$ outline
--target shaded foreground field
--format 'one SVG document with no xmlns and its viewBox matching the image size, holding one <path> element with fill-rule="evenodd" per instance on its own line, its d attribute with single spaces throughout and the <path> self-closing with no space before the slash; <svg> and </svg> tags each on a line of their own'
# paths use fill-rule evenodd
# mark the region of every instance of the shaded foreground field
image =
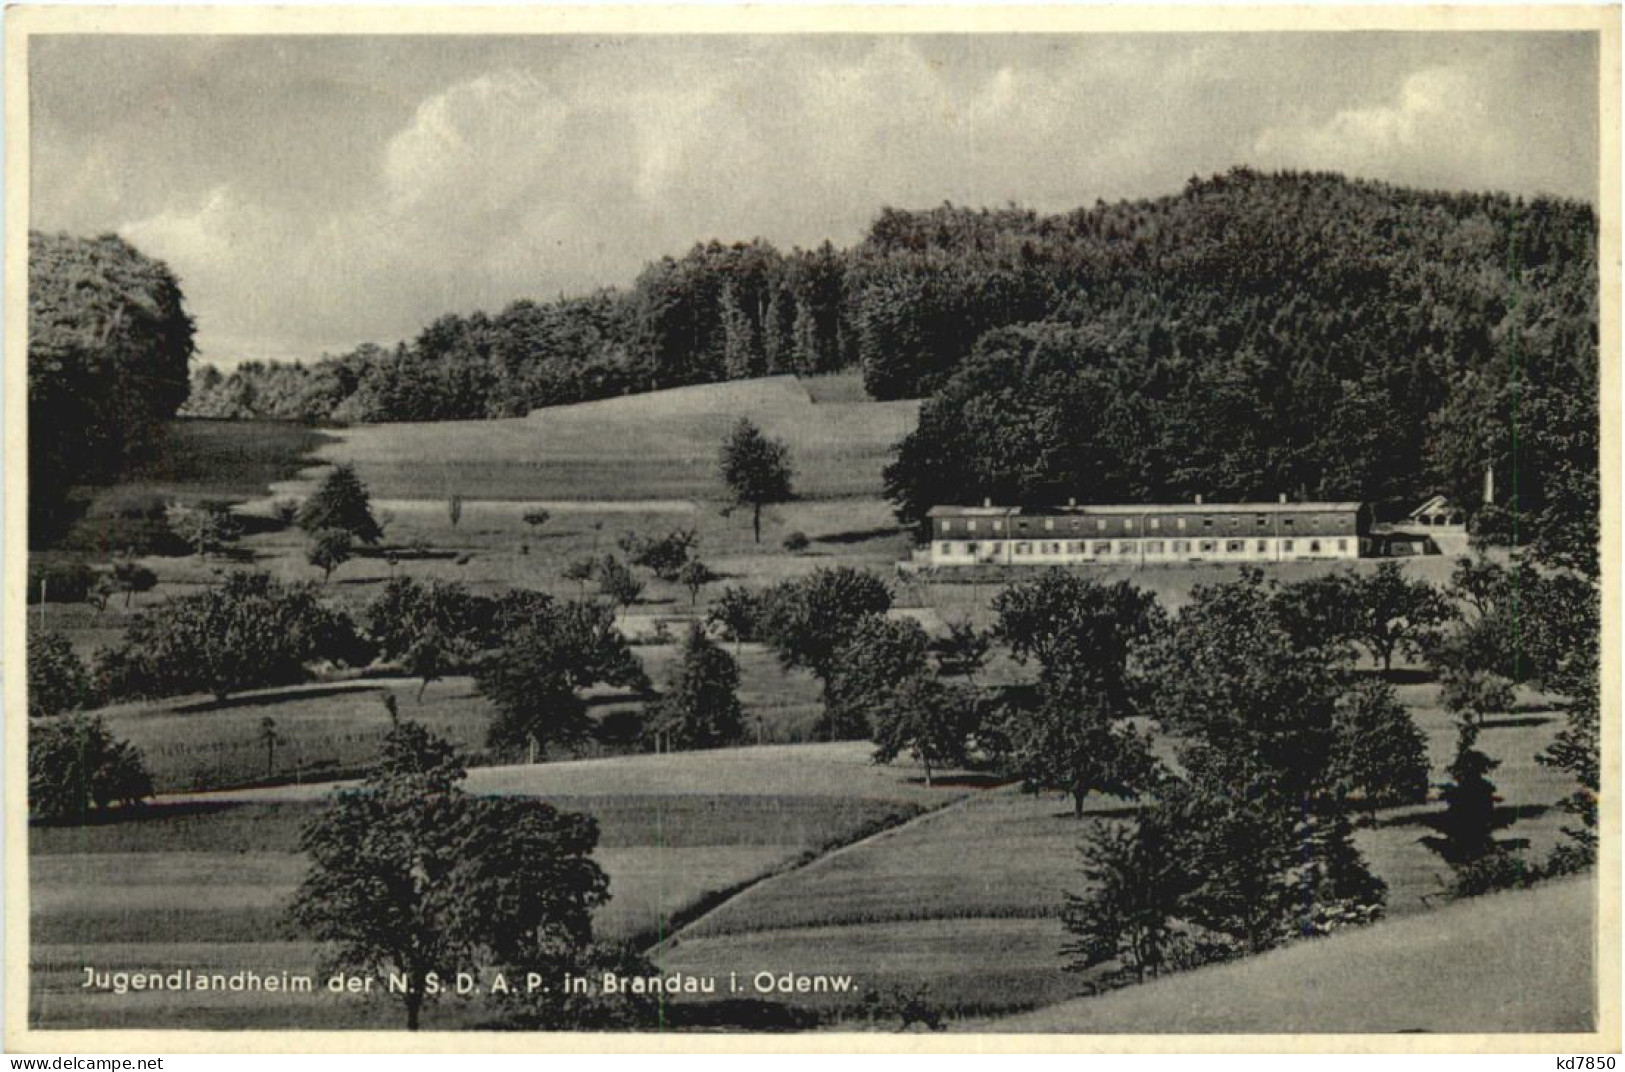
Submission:
<svg viewBox="0 0 1625 1072">
<path fill-rule="evenodd" d="M 200 969 L 319 972 L 321 952 L 285 930 L 283 908 L 305 869 L 297 834 L 326 792 L 321 787 L 293 786 L 168 799 L 122 821 L 79 827 L 34 827 L 30 837 L 32 962 L 30 1020 L 37 1027 L 145 1026 L 238 1028 L 397 1026 L 396 1010 L 307 997 L 183 992 L 117 996 L 79 991 L 85 966 L 147 970 Z M 535 794 L 596 816 L 602 829 L 597 859 L 610 876 L 612 901 L 595 918 L 600 938 L 654 944 L 705 904 L 754 880 L 958 798 L 966 790 L 918 786 L 912 768 L 875 768 L 862 745 L 815 745 L 661 757 L 633 757 L 475 771 L 470 790 Z M 449 1003 L 431 1012 L 428 1027 L 472 1026 L 489 1015 L 479 1004 Z"/>
<path fill-rule="evenodd" d="M 967 1030 L 1014 1032 L 1140 1033 L 1573 1032 L 1593 1031 L 1597 1012 L 1594 944 L 1596 885 L 1590 879 L 1573 879 L 1458 903 L 1431 913 L 1296 945 L 1244 961 L 1204 969 L 1006 1019 L 960 1025 Z"/>
</svg>

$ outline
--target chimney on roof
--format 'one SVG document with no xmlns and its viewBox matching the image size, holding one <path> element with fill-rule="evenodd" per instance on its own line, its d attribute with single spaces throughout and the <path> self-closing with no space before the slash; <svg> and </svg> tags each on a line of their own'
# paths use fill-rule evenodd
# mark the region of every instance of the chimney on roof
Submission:
<svg viewBox="0 0 1625 1072">
<path fill-rule="evenodd" d="M 984 497 L 983 504 L 984 508 L 991 508 L 993 504 L 992 497 Z"/>
<path fill-rule="evenodd" d="M 1203 501 L 1203 498 L 1201 494 L 1196 494 L 1194 497 L 1194 503 L 1197 505 L 1201 505 Z"/>
<path fill-rule="evenodd" d="M 1279 494 L 1278 502 L 1284 504 L 1288 502 L 1288 498 L 1287 494 L 1283 492 Z"/>
<path fill-rule="evenodd" d="M 1073 497 L 1069 497 L 1067 503 L 1068 507 L 1076 507 L 1077 503 L 1076 496 L 1071 496 Z"/>
</svg>

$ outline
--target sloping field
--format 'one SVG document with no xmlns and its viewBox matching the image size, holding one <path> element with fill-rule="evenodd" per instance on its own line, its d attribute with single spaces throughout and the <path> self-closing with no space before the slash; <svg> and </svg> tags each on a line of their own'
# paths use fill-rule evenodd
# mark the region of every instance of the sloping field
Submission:
<svg viewBox="0 0 1625 1072">
<path fill-rule="evenodd" d="M 1075 997 L 1088 979 L 1062 971 L 1061 949 L 1067 939 L 1059 918 L 1066 892 L 1082 890 L 1079 826 L 1065 801 L 1004 791 L 985 793 L 819 859 L 810 865 L 759 884 L 680 931 L 661 959 L 667 970 L 724 971 L 760 960 L 764 970 L 803 971 L 802 963 L 854 976 L 865 992 L 913 991 L 950 1018 L 976 1016 L 1044 1005 Z M 1551 804 L 1570 791 L 1562 775 L 1533 761 L 1562 723 L 1560 713 L 1543 708 L 1532 695 L 1524 711 L 1487 722 L 1479 746 L 1502 764 L 1493 773 L 1509 825 L 1500 836 L 1528 841 L 1530 860 L 1541 860 L 1560 841 L 1564 815 Z M 1419 840 L 1433 831 L 1426 821 L 1440 804 L 1381 812 L 1377 825 L 1358 828 L 1355 839 L 1373 872 L 1388 882 L 1388 914 L 1396 918 L 1426 912 L 1445 902 L 1449 868 Z M 1437 704 L 1437 685 L 1403 685 L 1399 692 L 1427 736 L 1434 777 L 1440 778 L 1455 746 L 1453 721 Z M 860 996 L 794 998 L 812 1006 L 844 1002 L 845 1015 L 861 1015 Z M 1091 812 L 1107 815 L 1122 805 L 1099 797 L 1090 803 Z"/>
<path fill-rule="evenodd" d="M 1059 950 L 1065 936 L 1058 918 L 1066 890 L 1077 886 L 1079 824 L 1065 800 L 1023 795 L 1009 788 L 979 795 L 824 857 L 805 867 L 759 884 L 680 932 L 660 958 L 664 969 L 692 972 L 755 970 L 851 973 L 861 990 L 856 996 L 811 999 L 812 1004 L 844 1002 L 846 1015 L 857 1014 L 864 994 L 922 990 L 935 1009 L 959 1017 L 1054 1003 L 1076 994 L 1079 978 L 1063 973 Z M 1095 798 L 1090 811 L 1107 814 L 1121 805 L 1110 798 Z"/>
<path fill-rule="evenodd" d="M 1594 969 L 1594 882 L 1576 879 L 1454 904 L 1438 911 L 1289 947 L 1238 963 L 1216 966 L 1006 1019 L 961 1025 L 968 1030 L 1024 1032 L 1133 1033 L 1575 1032 L 1592 1030 L 1597 1008 Z"/>
<path fill-rule="evenodd" d="M 79 827 L 36 827 L 30 831 L 31 1022 L 44 1027 L 100 1026 L 116 1021 L 176 1027 L 391 1026 L 390 1009 L 251 994 L 146 993 L 136 1002 L 79 990 L 85 965 L 154 969 L 185 967 L 319 972 L 320 953 L 286 929 L 284 909 L 306 866 L 298 847 L 299 832 L 332 787 L 303 785 L 167 798 L 123 820 Z M 863 743 L 752 748 L 661 756 L 640 756 L 471 771 L 467 787 L 476 792 L 535 794 L 598 819 L 601 836 L 596 858 L 609 875 L 612 900 L 594 919 L 600 938 L 656 943 L 702 906 L 752 882 L 962 796 L 965 788 L 922 786 L 911 766 L 875 767 Z M 430 1013 L 429 1024 L 448 1027 L 478 1019 L 474 1012 L 453 1006 Z"/>
<path fill-rule="evenodd" d="M 341 439 L 318 452 L 322 459 L 353 461 L 376 496 L 384 500 L 441 499 L 454 492 L 475 500 L 656 500 L 720 498 L 715 459 L 722 439 L 737 418 L 748 416 L 769 434 L 787 440 L 796 470 L 795 490 L 803 499 L 873 496 L 891 446 L 915 426 L 918 402 L 833 401 L 816 403 L 795 376 L 685 387 L 534 411 L 527 418 L 360 426 L 335 433 Z"/>
</svg>

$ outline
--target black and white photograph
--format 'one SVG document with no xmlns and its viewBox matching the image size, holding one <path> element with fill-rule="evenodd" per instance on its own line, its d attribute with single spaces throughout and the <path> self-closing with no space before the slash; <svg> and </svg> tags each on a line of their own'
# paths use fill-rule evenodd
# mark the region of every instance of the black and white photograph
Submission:
<svg viewBox="0 0 1625 1072">
<path fill-rule="evenodd" d="M 203 1033 L 223 1051 L 270 1032 L 303 1049 L 452 1032 L 471 1049 L 532 1033 L 846 1038 L 847 1047 L 1047 1035 L 1111 1050 L 1118 1036 L 1410 1039 L 1572 1037 L 1578 1052 L 1618 1052 L 1619 8 L 1540 8 L 1440 23 L 1349 8 L 1252 21 L 1199 9 L 1050 14 L 825 12 L 828 22 L 668 10 L 651 21 L 534 8 L 463 24 L 449 10 L 215 11 L 8 9 L 6 773 L 9 1050 L 119 1049 L 119 1032 Z"/>
</svg>

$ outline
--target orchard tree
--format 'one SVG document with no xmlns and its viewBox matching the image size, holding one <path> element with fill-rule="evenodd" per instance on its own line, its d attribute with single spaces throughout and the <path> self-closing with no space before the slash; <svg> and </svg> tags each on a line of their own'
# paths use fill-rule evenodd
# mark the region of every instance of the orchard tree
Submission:
<svg viewBox="0 0 1625 1072">
<path fill-rule="evenodd" d="M 1154 595 L 1122 580 L 1111 584 L 1053 568 L 1033 579 L 1009 585 L 996 596 L 992 606 L 998 616 L 993 632 L 1019 662 L 1037 660 L 1044 676 L 1075 676 L 1086 671 L 1124 716 L 1130 711 L 1128 679 L 1132 654 L 1163 627 L 1164 615 Z"/>
<path fill-rule="evenodd" d="M 158 579 L 154 571 L 134 561 L 119 561 L 113 565 L 112 578 L 116 589 L 124 594 L 124 607 L 129 608 L 135 594 L 147 592 L 156 587 Z"/>
<path fill-rule="evenodd" d="M 101 718 L 79 715 L 33 722 L 28 726 L 28 787 L 30 815 L 51 819 L 84 821 L 92 807 L 104 810 L 114 804 L 135 805 L 154 794 L 152 781 L 138 749 L 111 736 Z"/>
<path fill-rule="evenodd" d="M 29 717 L 34 718 L 58 715 L 82 707 L 93 693 L 89 674 L 66 637 L 59 632 L 30 630 L 28 635 L 27 652 L 27 709 Z"/>
<path fill-rule="evenodd" d="M 895 703 L 895 691 L 906 683 L 929 675 L 929 636 L 914 619 L 890 619 L 878 614 L 869 614 L 852 623 L 833 660 L 826 686 L 825 709 L 816 729 L 819 737 L 829 740 L 870 738 L 878 717 Z"/>
<path fill-rule="evenodd" d="M 324 583 L 330 580 L 332 573 L 350 559 L 354 553 L 351 534 L 347 530 L 334 528 L 320 530 L 313 534 L 307 552 L 307 561 L 324 572 Z"/>
<path fill-rule="evenodd" d="M 720 575 L 699 559 L 691 559 L 682 568 L 676 579 L 689 591 L 691 598 L 691 606 L 697 606 L 698 595 L 702 589 L 720 579 Z"/>
<path fill-rule="evenodd" d="M 891 685 L 886 692 L 887 702 L 877 707 L 870 716 L 875 747 L 873 759 L 876 764 L 888 764 L 904 753 L 909 754 L 924 768 L 926 786 L 932 786 L 934 771 L 963 765 L 966 759 L 967 743 L 977 724 L 978 706 L 976 694 L 962 686 L 946 684 L 927 672 L 921 671 Z"/>
<path fill-rule="evenodd" d="M 638 601 L 644 590 L 644 583 L 638 579 L 632 570 L 613 555 L 605 555 L 596 567 L 596 576 L 600 592 L 625 611 Z"/>
<path fill-rule="evenodd" d="M 424 1004 L 459 972 L 539 962 L 542 951 L 579 952 L 591 945 L 591 913 L 608 899 L 608 877 L 591 857 L 599 836 L 594 819 L 524 797 L 472 797 L 460 785 L 467 774 L 452 745 L 414 722 L 398 721 L 385 739 L 378 765 L 359 787 L 336 792 L 304 829 L 300 843 L 311 862 L 290 909 L 291 920 L 314 940 L 338 947 L 332 969 L 402 979 L 401 995 L 408 1031 L 419 1028 Z"/>
<path fill-rule="evenodd" d="M 735 642 L 736 649 L 744 642 L 757 640 L 759 634 L 761 611 L 761 601 L 756 592 L 744 586 L 730 586 L 725 588 L 711 604 L 707 616 L 707 624 L 719 626 L 725 638 Z"/>
<path fill-rule="evenodd" d="M 350 464 L 339 464 L 330 470 L 314 493 L 304 502 L 299 515 L 299 524 L 306 532 L 315 533 L 325 529 L 341 529 L 348 532 L 355 540 L 370 545 L 375 544 L 383 537 L 382 529 L 372 513 L 369 492 Z"/>
<path fill-rule="evenodd" d="M 1039 684 L 1035 703 L 1014 705 L 1004 723 L 1012 767 L 1028 792 L 1059 791 L 1071 798 L 1075 817 L 1082 819 L 1088 793 L 1098 792 L 1129 799 L 1153 788 L 1161 778 L 1161 770 L 1150 749 L 1150 737 L 1124 721 L 1124 710 L 1092 674 L 1077 673 L 1049 679 Z"/>
<path fill-rule="evenodd" d="M 457 528 L 463 515 L 464 499 L 461 494 L 453 493 L 447 498 L 447 510 L 449 523 L 453 529 Z"/>
<path fill-rule="evenodd" d="M 193 507 L 177 507 L 171 516 L 170 523 L 173 530 L 201 558 L 205 558 L 211 553 L 221 553 L 238 540 L 243 532 L 242 524 L 225 503 L 208 501 Z"/>
<path fill-rule="evenodd" d="M 573 749 L 587 740 L 593 726 L 578 691 L 596 683 L 647 690 L 648 679 L 615 623 L 611 608 L 590 602 L 548 603 L 536 606 L 524 621 L 508 630 L 501 644 L 484 659 L 475 677 L 481 693 L 491 699 L 498 711 L 487 733 L 490 746 L 507 753 L 529 748 L 533 756 L 542 756 L 550 745 Z"/>
<path fill-rule="evenodd" d="M 720 475 L 730 494 L 734 505 L 752 509 L 754 539 L 759 543 L 761 536 L 761 513 L 763 506 L 788 501 L 791 497 L 791 479 L 793 474 L 786 445 L 780 440 L 769 438 L 749 418 L 740 418 L 722 445 L 719 461 Z"/>
<path fill-rule="evenodd" d="M 1394 655 L 1401 650 L 1419 653 L 1427 639 L 1454 616 L 1452 607 L 1443 594 L 1425 581 L 1407 576 L 1401 562 L 1391 560 L 1380 563 L 1375 572 L 1365 576 L 1352 575 L 1348 587 L 1351 635 L 1380 663 L 1385 674 L 1391 670 Z"/>
<path fill-rule="evenodd" d="M 931 650 L 943 675 L 964 677 L 974 683 L 976 674 L 984 666 L 992 646 L 992 635 L 978 629 L 969 621 L 949 622 L 947 635 L 934 638 L 931 643 Z"/>
<path fill-rule="evenodd" d="M 275 756 L 277 747 L 285 742 L 285 738 L 280 733 L 273 717 L 263 716 L 260 722 L 258 737 L 259 742 L 266 750 L 266 776 L 269 779 L 275 776 Z"/>
<path fill-rule="evenodd" d="M 627 533 L 619 543 L 634 565 L 647 568 L 663 581 L 679 583 L 682 571 L 691 561 L 692 551 L 699 538 L 695 529 L 676 529 L 657 539 L 642 539 L 635 533 Z"/>
<path fill-rule="evenodd" d="M 598 566 L 597 560 L 591 557 L 581 557 L 567 564 L 561 575 L 564 579 L 576 582 L 581 595 L 585 596 L 585 586 L 596 577 Z"/>
<path fill-rule="evenodd" d="M 1379 807 L 1421 803 L 1428 797 L 1429 769 L 1425 738 L 1407 709 L 1398 701 L 1390 684 L 1373 680 L 1356 686 L 1341 699 L 1334 720 L 1335 739 L 1330 773 L 1340 795 L 1346 799 L 1358 798 L 1371 815 Z"/>
<path fill-rule="evenodd" d="M 650 730 L 659 735 L 672 750 L 714 748 L 736 743 L 743 734 L 743 713 L 738 699 L 739 671 L 735 660 L 706 636 L 698 623 L 690 625 L 678 663 L 673 668 L 664 693 L 651 707 Z"/>
<path fill-rule="evenodd" d="M 761 594 L 757 626 L 763 639 L 773 647 L 786 669 L 807 668 L 828 685 L 839 651 L 844 647 L 857 623 L 868 616 L 886 614 L 893 600 L 886 584 L 869 572 L 849 567 L 819 568 L 806 577 L 781 582 Z"/>
</svg>

